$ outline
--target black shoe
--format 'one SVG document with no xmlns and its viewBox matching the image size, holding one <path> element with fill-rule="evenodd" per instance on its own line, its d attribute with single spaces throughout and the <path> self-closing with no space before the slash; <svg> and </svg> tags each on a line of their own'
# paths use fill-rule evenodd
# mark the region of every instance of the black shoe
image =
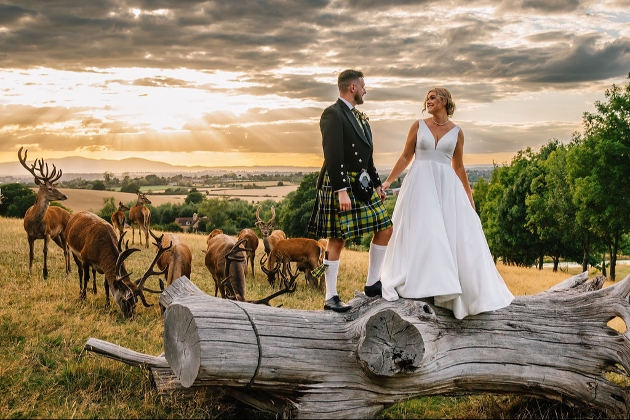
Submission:
<svg viewBox="0 0 630 420">
<path fill-rule="evenodd" d="M 364 290 L 364 292 L 366 296 L 371 297 L 382 296 L 382 285 L 380 280 L 374 284 L 370 286 L 365 285 Z"/>
<path fill-rule="evenodd" d="M 343 303 L 340 299 L 338 295 L 336 295 L 331 298 L 325 301 L 324 310 L 331 310 L 337 312 L 346 312 L 350 310 L 351 306 Z"/>
</svg>

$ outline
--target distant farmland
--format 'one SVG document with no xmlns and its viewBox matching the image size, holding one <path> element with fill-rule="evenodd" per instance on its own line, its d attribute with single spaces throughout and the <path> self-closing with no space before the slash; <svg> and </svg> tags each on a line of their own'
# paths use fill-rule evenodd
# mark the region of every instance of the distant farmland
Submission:
<svg viewBox="0 0 630 420">
<path fill-rule="evenodd" d="M 98 212 L 103 206 L 104 198 L 113 197 L 116 205 L 120 200 L 124 203 L 137 200 L 136 194 L 122 192 L 76 189 L 66 189 L 60 188 L 59 190 L 69 198 L 61 203 L 74 212 L 83 211 L 87 211 Z M 207 193 L 207 198 L 216 198 L 227 197 L 240 198 L 253 203 L 269 199 L 275 201 L 280 201 L 288 194 L 297 189 L 297 185 L 289 185 L 287 186 L 273 186 L 262 189 L 233 189 L 211 188 L 196 188 L 203 193 Z M 166 203 L 180 204 L 184 202 L 186 195 L 148 195 L 154 207 Z"/>
</svg>

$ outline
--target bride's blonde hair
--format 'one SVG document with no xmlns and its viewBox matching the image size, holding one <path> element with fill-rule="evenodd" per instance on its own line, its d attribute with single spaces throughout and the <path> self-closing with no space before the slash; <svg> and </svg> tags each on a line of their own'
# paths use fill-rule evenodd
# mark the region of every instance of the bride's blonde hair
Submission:
<svg viewBox="0 0 630 420">
<path fill-rule="evenodd" d="M 424 101 L 423 108 L 422 112 L 426 111 L 426 105 L 429 93 L 433 91 L 441 99 L 446 102 L 445 107 L 448 116 L 450 117 L 453 115 L 456 108 L 455 102 L 454 102 L 448 89 L 441 87 L 437 87 L 430 89 L 427 93 Z"/>
</svg>

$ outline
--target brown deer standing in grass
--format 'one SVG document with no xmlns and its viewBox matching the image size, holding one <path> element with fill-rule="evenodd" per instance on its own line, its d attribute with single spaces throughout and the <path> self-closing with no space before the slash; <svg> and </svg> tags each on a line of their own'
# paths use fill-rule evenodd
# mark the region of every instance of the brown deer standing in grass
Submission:
<svg viewBox="0 0 630 420">
<path fill-rule="evenodd" d="M 119 203 L 118 210 L 112 214 L 111 219 L 112 224 L 119 237 L 122 237 L 123 235 L 125 223 L 126 222 L 125 211 L 131 210 L 120 201 Z"/>
<path fill-rule="evenodd" d="M 273 230 L 274 226 L 274 222 L 276 215 L 274 206 L 271 207 L 272 216 L 270 220 L 266 222 L 260 218 L 259 213 L 262 207 L 259 205 L 256 212 L 256 216 L 257 220 L 255 224 L 261 231 L 264 247 L 266 255 L 269 255 L 271 251 L 275 245 L 279 240 L 286 239 L 286 236 L 284 232 L 280 230 Z"/>
<path fill-rule="evenodd" d="M 288 239 L 280 240 L 273 248 L 269 257 L 265 260 L 261 257 L 261 268 L 268 278 L 269 283 L 273 288 L 278 273 L 278 269 L 282 267 L 282 272 L 286 275 L 287 270 L 291 262 L 296 262 L 298 270 L 304 272 L 307 282 L 313 286 L 318 288 L 318 280 L 310 272 L 322 264 L 325 249 L 317 240 L 306 238 L 292 238 Z"/>
<path fill-rule="evenodd" d="M 66 246 L 66 240 L 64 234 L 64 230 L 70 218 L 70 213 L 60 207 L 50 206 L 50 202 L 66 200 L 67 196 L 58 191 L 55 182 L 59 180 L 62 175 L 62 170 L 57 171 L 56 167 L 52 165 L 52 173 L 49 172 L 48 166 L 43 159 L 36 159 L 30 167 L 26 164 L 27 150 L 24 151 L 24 157 L 22 157 L 23 146 L 18 150 L 18 158 L 23 167 L 34 176 L 35 183 L 39 186 L 35 204 L 28 209 L 24 216 L 24 228 L 27 234 L 29 246 L 29 272 L 31 272 L 34 258 L 34 242 L 38 239 L 44 239 L 43 256 L 43 275 L 44 279 L 48 278 L 47 258 L 49 243 L 51 239 L 63 250 L 66 276 L 70 271 L 70 258 Z"/>
<path fill-rule="evenodd" d="M 238 235 L 238 239 L 245 239 L 245 247 L 251 250 L 247 252 L 247 258 L 248 262 L 246 265 L 246 275 L 247 273 L 247 265 L 251 265 L 251 270 L 253 278 L 254 276 L 255 254 L 259 244 L 259 239 L 254 230 L 247 228 L 240 230 Z"/>
<path fill-rule="evenodd" d="M 207 246 L 205 258 L 205 264 L 214 279 L 215 285 L 215 297 L 219 291 L 222 298 L 234 299 L 241 301 L 245 301 L 245 271 L 247 263 L 246 256 L 248 249 L 241 246 L 245 243 L 245 238 L 237 241 L 233 238 L 222 233 L 215 233 L 216 229 L 209 236 L 207 240 Z"/>
<path fill-rule="evenodd" d="M 143 276 L 135 281 L 129 280 L 130 274 L 125 267 L 124 260 L 139 248 L 130 248 L 123 251 L 121 246 L 122 236 L 118 241 L 112 226 L 100 217 L 92 213 L 83 211 L 75 214 L 70 218 L 65 230 L 69 250 L 71 251 L 78 268 L 80 285 L 80 295 L 82 299 L 86 299 L 86 291 L 90 268 L 97 271 L 105 276 L 104 285 L 106 296 L 106 308 L 110 308 L 109 290 L 126 318 L 132 317 L 139 296 L 145 307 L 153 306 L 147 303 L 143 291 L 155 293 L 161 293 L 144 287 L 146 280 L 152 275 L 159 275 L 163 273 L 152 270 L 161 255 L 170 248 L 160 247 L 156 256 Z"/>
<path fill-rule="evenodd" d="M 135 225 L 138 225 L 140 244 L 142 246 L 142 233 L 144 233 L 145 239 L 145 248 L 149 248 L 149 239 L 150 215 L 151 213 L 149 208 L 145 207 L 145 204 L 151 204 L 151 202 L 144 193 L 137 191 L 136 193 L 138 197 L 136 205 L 131 207 L 129 211 L 129 223 L 132 229 L 132 244 L 135 244 Z"/>
<path fill-rule="evenodd" d="M 172 282 L 184 275 L 191 280 L 192 262 L 192 254 L 189 248 L 178 235 L 171 233 L 165 233 L 158 237 L 149 229 L 149 232 L 155 241 L 154 244 L 157 248 L 157 251 L 166 244 L 170 244 L 170 249 L 161 255 L 157 262 L 158 269 L 165 271 L 166 285 L 160 280 L 160 287 L 162 290 L 172 284 Z"/>
</svg>

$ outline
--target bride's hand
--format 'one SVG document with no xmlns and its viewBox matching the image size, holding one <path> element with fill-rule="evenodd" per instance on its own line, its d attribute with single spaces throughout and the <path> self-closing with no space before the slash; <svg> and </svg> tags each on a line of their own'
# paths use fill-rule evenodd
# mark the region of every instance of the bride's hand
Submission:
<svg viewBox="0 0 630 420">
<path fill-rule="evenodd" d="M 389 189 L 389 188 L 391 184 L 387 181 L 383 182 L 381 186 L 383 191 Z"/>
</svg>

